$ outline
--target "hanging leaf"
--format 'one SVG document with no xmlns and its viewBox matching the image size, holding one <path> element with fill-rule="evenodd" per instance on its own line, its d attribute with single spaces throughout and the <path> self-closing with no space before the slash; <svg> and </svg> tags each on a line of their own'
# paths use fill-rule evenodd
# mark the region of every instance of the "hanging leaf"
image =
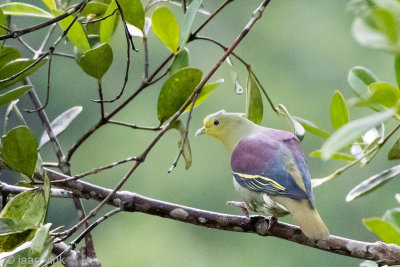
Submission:
<svg viewBox="0 0 400 267">
<path fill-rule="evenodd" d="M 238 75 L 234 67 L 232 62 L 229 57 L 227 57 L 225 62 L 227 62 L 230 68 L 230 71 L 232 79 L 234 83 L 234 87 L 236 94 L 242 94 L 244 90 L 243 89 L 243 88 L 238 80 Z"/>
<path fill-rule="evenodd" d="M 280 113 L 286 117 L 291 124 L 294 134 L 301 140 L 299 141 L 303 140 L 305 134 L 305 130 L 303 126 L 294 118 L 282 104 L 279 104 L 277 108 Z"/>
<path fill-rule="evenodd" d="M 184 68 L 173 75 L 165 82 L 161 89 L 158 100 L 157 108 L 158 118 L 161 124 L 171 117 L 174 114 L 178 111 L 192 93 L 201 80 L 202 75 L 202 71 L 198 69 L 192 68 Z"/>
<path fill-rule="evenodd" d="M 188 137 L 185 143 L 184 144 L 182 152 L 182 157 L 183 155 L 186 164 L 185 167 L 187 171 L 191 166 L 192 164 L 192 157 L 190 145 Z M 178 130 L 180 134 L 181 138 L 178 142 L 178 147 L 180 150 L 182 142 L 184 141 L 185 135 L 186 133 L 185 128 L 181 120 L 178 120 L 174 122 L 174 124 L 170 127 L 177 130 Z M 172 168 L 168 171 L 169 173 L 172 171 L 173 167 L 171 167 Z"/>
<path fill-rule="evenodd" d="M 48 18 L 50 19 L 54 17 L 53 15 L 46 11 L 36 6 L 24 3 L 15 2 L 11 2 L 11 3 L 0 4 L 0 7 L 4 14 L 4 15 L 19 16 L 26 16 L 44 18 Z"/>
<path fill-rule="evenodd" d="M 20 58 L 20 54 L 18 50 L 17 49 L 13 47 L 4 46 L 0 48 L 0 68 L 1 68 L 7 63 L 13 60 Z M 0 11 L 1 13 L 1 9 Z M 0 23 L 1 25 L 1 21 Z"/>
<path fill-rule="evenodd" d="M 312 122 L 309 121 L 296 116 L 292 116 L 293 118 L 303 126 L 306 131 L 307 131 L 323 138 L 328 138 L 330 137 L 330 133 L 318 126 Z"/>
<path fill-rule="evenodd" d="M 87 36 L 81 25 L 77 19 L 69 30 L 67 36 L 70 41 L 75 45 L 80 52 L 85 53 L 91 49 Z M 74 18 L 71 16 L 69 16 L 64 19 L 58 22 L 63 31 L 64 31 L 69 27 L 72 22 Z M 65 13 L 64 11 L 56 10 L 52 10 L 52 11 L 55 16 L 59 16 Z"/>
<path fill-rule="evenodd" d="M 389 160 L 400 159 L 400 136 L 396 141 L 395 143 L 390 150 L 388 154 L 388 158 Z"/>
<path fill-rule="evenodd" d="M 262 99 L 259 88 L 256 82 L 252 76 L 250 72 L 249 71 L 248 81 L 247 79 L 246 101 L 246 114 L 248 119 L 253 122 L 257 124 L 260 124 L 262 120 L 263 116 L 263 104 Z"/>
<path fill-rule="evenodd" d="M 359 44 L 370 48 L 379 49 L 391 52 L 398 52 L 400 48 L 397 43 L 398 36 L 397 35 L 397 22 L 395 18 L 392 13 L 386 10 L 375 7 L 370 9 L 369 13 L 366 17 L 362 18 L 359 17 L 354 20 L 352 27 L 352 32 L 355 39 Z"/>
<path fill-rule="evenodd" d="M 400 166 L 396 166 L 375 175 L 365 180 L 361 183 L 355 187 L 347 194 L 346 199 L 347 202 L 371 192 L 381 186 L 388 181 L 393 178 L 400 174 Z"/>
<path fill-rule="evenodd" d="M 340 92 L 336 90 L 333 97 L 332 96 L 331 107 L 331 122 L 335 129 L 338 129 L 349 122 L 349 113 L 348 108 L 343 96 Z"/>
<path fill-rule="evenodd" d="M 104 14 L 103 17 L 109 17 L 106 19 L 101 21 L 100 26 L 100 42 L 103 43 L 108 42 L 110 41 L 117 23 L 118 22 L 117 17 L 118 11 L 114 12 L 118 7 L 115 1 L 116 0 L 113 0 L 110 4 L 107 10 Z M 115 15 L 111 16 L 110 15 L 114 13 L 114 14 Z"/>
<path fill-rule="evenodd" d="M 24 174 L 29 177 L 32 177 L 34 171 L 37 158 L 37 146 L 38 148 L 37 140 L 35 136 L 27 127 L 23 126 L 19 126 L 14 128 L 7 133 L 7 135 L 2 137 L 1 140 L 2 147 L 1 148 L 1 154 L 7 165 L 16 172 L 20 172 Z"/>
<path fill-rule="evenodd" d="M 153 12 L 151 20 L 153 30 L 157 37 L 163 42 L 166 47 L 174 53 L 178 52 L 177 51 L 179 40 L 179 27 L 175 17 L 173 13 L 169 9 L 165 7 L 160 7 L 162 8 L 158 8 Z"/>
<path fill-rule="evenodd" d="M 352 68 L 349 72 L 348 77 L 348 81 L 350 85 L 353 90 L 358 96 L 363 97 L 367 95 L 368 91 L 368 86 L 373 83 L 378 81 L 378 78 L 368 69 L 364 67 L 358 66 Z"/>
<path fill-rule="evenodd" d="M 181 69 L 189 66 L 189 50 L 185 47 L 175 55 L 174 60 L 171 66 L 169 73 L 170 77 L 172 75 Z"/>
<path fill-rule="evenodd" d="M 80 59 L 79 64 L 84 71 L 89 75 L 99 80 L 103 77 L 103 76 L 108 70 L 112 63 L 113 59 L 113 52 L 111 46 L 107 43 L 102 43 L 90 50 L 85 53 Z"/>
<path fill-rule="evenodd" d="M 184 47 L 186 44 L 191 33 L 192 26 L 195 18 L 195 16 L 200 8 L 202 3 L 202 0 L 193 0 L 187 9 L 186 13 L 184 17 L 184 21 L 182 25 L 182 28 L 180 38 L 180 47 Z"/>
<path fill-rule="evenodd" d="M 19 98 L 21 96 L 30 89 L 32 88 L 32 86 L 26 85 L 25 86 L 21 86 L 5 93 L 0 95 L 0 107 L 4 105 L 8 104 L 12 101 Z"/>
<path fill-rule="evenodd" d="M 343 153 L 334 153 L 331 158 L 335 160 L 352 161 L 356 160 L 356 158 L 350 155 Z M 308 155 L 311 157 L 321 157 L 322 155 L 321 150 L 315 150 Z"/>
<path fill-rule="evenodd" d="M 82 107 L 80 106 L 76 106 L 67 110 L 61 114 L 54 120 L 52 121 L 50 125 L 53 130 L 54 135 L 57 136 L 66 130 L 66 129 L 72 122 L 80 113 L 82 111 Z M 46 131 L 42 134 L 42 136 L 40 140 L 39 148 L 43 146 L 45 144 L 50 140 L 48 135 Z"/>
<path fill-rule="evenodd" d="M 34 60 L 22 58 L 20 58 L 9 62 L 3 66 L 0 70 L 0 80 L 3 80 L 11 77 L 19 73 L 28 67 L 36 61 Z M 14 79 L 2 82 L 0 82 L 0 90 L 6 88 L 15 83 L 21 80 L 25 77 L 28 76 L 34 72 L 44 64 L 47 62 L 47 59 L 43 59 L 40 61 L 35 65 L 16 77 Z"/>
<path fill-rule="evenodd" d="M 388 109 L 388 110 L 378 113 L 356 120 L 350 122 L 342 127 L 331 136 L 323 145 L 321 149 L 322 151 L 322 158 L 326 160 L 328 159 L 335 153 L 354 142 L 358 138 L 367 131 L 392 117 L 396 112 L 392 109 Z"/>
<path fill-rule="evenodd" d="M 206 85 L 202 88 L 202 89 L 195 103 L 194 107 L 196 107 L 200 105 L 202 103 L 208 98 L 210 93 L 217 87 L 224 82 L 224 79 L 220 79 L 214 82 Z M 185 112 L 190 110 L 191 106 L 190 104 L 185 110 Z"/>
<path fill-rule="evenodd" d="M 142 4 L 140 0 L 117 0 L 120 5 L 122 9 L 125 20 L 129 23 L 133 25 L 143 31 L 145 22 L 145 15 L 144 10 Z"/>
<path fill-rule="evenodd" d="M 0 25 L 5 26 L 7 26 L 7 21 L 6 17 L 2 11 L 1 7 L 0 9 Z M 0 27 L 0 35 L 3 35 L 7 33 L 8 32 L 4 29 Z"/>
<path fill-rule="evenodd" d="M 400 245 L 400 233 L 395 227 L 379 218 L 363 218 L 362 220 L 364 224 L 369 231 L 373 232 L 383 241 L 387 243 L 391 243 L 395 244 Z"/>
<path fill-rule="evenodd" d="M 378 6 L 391 12 L 397 16 L 398 18 L 400 15 L 400 4 L 398 0 L 373 0 L 374 3 Z"/>
</svg>

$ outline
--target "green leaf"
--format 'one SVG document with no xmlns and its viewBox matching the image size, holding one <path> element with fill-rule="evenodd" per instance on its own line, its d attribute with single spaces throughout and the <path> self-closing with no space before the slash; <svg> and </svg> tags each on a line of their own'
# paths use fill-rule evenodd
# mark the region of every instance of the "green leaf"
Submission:
<svg viewBox="0 0 400 267">
<path fill-rule="evenodd" d="M 72 122 L 80 113 L 82 111 L 82 107 L 80 106 L 75 106 L 65 111 L 61 114 L 55 119 L 50 124 L 53 131 L 54 136 L 57 136 L 66 130 L 66 129 Z M 46 144 L 50 139 L 46 131 L 44 131 L 41 137 L 39 145 L 39 148 Z"/>
<path fill-rule="evenodd" d="M 388 153 L 388 159 L 391 160 L 400 159 L 400 138 L 399 136 L 395 143 L 392 147 Z"/>
<path fill-rule="evenodd" d="M 189 50 L 185 47 L 175 55 L 174 60 L 171 66 L 169 73 L 170 77 L 172 75 L 181 69 L 189 66 Z"/>
<path fill-rule="evenodd" d="M 195 103 L 194 107 L 196 107 L 200 105 L 202 103 L 208 98 L 210 93 L 217 87 L 224 82 L 224 79 L 220 79 L 214 82 L 206 85 L 202 88 L 202 89 Z M 190 110 L 191 106 L 190 104 L 185 110 L 185 112 Z"/>
<path fill-rule="evenodd" d="M 370 91 L 369 96 L 366 100 L 361 102 L 361 104 L 373 105 L 377 105 L 379 104 L 389 108 L 395 106 L 397 102 L 400 95 L 398 89 L 389 84 L 385 83 L 373 83 L 369 85 L 369 87 Z"/>
<path fill-rule="evenodd" d="M 174 53 L 178 52 L 177 51 L 179 40 L 179 27 L 175 17 L 173 13 L 169 9 L 165 7 L 160 7 L 162 8 L 158 8 L 153 12 L 151 20 L 153 30 L 157 37 L 163 42 L 166 47 Z"/>
<path fill-rule="evenodd" d="M 46 247 L 46 242 L 48 242 L 50 238 L 49 233 L 51 225 L 50 223 L 49 223 L 42 226 L 37 230 L 35 235 L 33 239 L 32 240 L 32 244 L 31 248 L 33 252 L 37 255 L 40 255 L 45 247 Z"/>
<path fill-rule="evenodd" d="M 109 5 L 102 2 L 94 1 L 88 2 L 81 14 L 81 16 L 85 16 L 85 17 L 91 14 L 99 15 L 103 15 L 107 10 L 109 7 Z"/>
<path fill-rule="evenodd" d="M 0 68 L 1 68 L 7 63 L 13 60 L 20 58 L 20 55 L 19 50 L 13 47 L 3 46 L 4 47 L 0 48 Z"/>
<path fill-rule="evenodd" d="M 379 218 L 363 218 L 362 220 L 364 224 L 369 231 L 373 232 L 383 241 L 387 243 L 391 243 L 395 244 L 400 245 L 400 233 L 397 231 L 395 227 Z"/>
<path fill-rule="evenodd" d="M 6 79 L 11 77 L 19 73 L 28 67 L 36 61 L 34 60 L 22 58 L 21 58 L 9 62 L 3 66 L 0 70 L 0 80 Z M 8 81 L 0 82 L 0 90 L 6 88 L 15 83 L 21 80 L 25 77 L 28 76 L 34 72 L 44 64 L 47 62 L 47 59 L 43 59 L 40 61 L 35 65 L 24 72 L 13 79 Z"/>
<path fill-rule="evenodd" d="M 184 17 L 184 21 L 182 25 L 182 28 L 180 38 L 180 46 L 183 47 L 185 46 L 187 42 L 190 35 L 195 16 L 200 8 L 202 3 L 202 0 L 193 0 L 192 2 L 187 9 L 186 13 Z"/>
<path fill-rule="evenodd" d="M 44 18 L 53 18 L 54 16 L 48 12 L 36 6 L 24 3 L 14 2 L 9 3 L 1 4 L 0 7 L 5 15 L 18 16 L 26 16 Z"/>
<path fill-rule="evenodd" d="M 395 166 L 382 172 L 375 175 L 365 180 L 359 184 L 355 187 L 347 194 L 346 199 L 347 202 L 351 201 L 354 199 L 367 194 L 371 192 L 381 186 L 388 181 L 393 178 L 400 174 L 400 166 Z"/>
<path fill-rule="evenodd" d="M 100 28 L 100 42 L 103 43 L 108 42 L 110 41 L 114 31 L 116 25 L 118 21 L 117 18 L 117 13 L 119 12 L 115 12 L 113 16 L 109 17 L 106 19 L 101 21 Z M 113 0 L 110 4 L 106 12 L 104 13 L 103 17 L 106 17 L 112 14 L 118 7 L 115 1 L 116 0 Z"/>
<path fill-rule="evenodd" d="M 0 9 L 0 25 L 5 26 L 7 26 L 7 22 L 6 17 L 3 12 L 1 8 Z M 3 35 L 7 33 L 8 32 L 4 29 L 0 27 L 0 35 Z"/>
<path fill-rule="evenodd" d="M 376 49 L 379 49 L 392 52 L 399 52 L 400 49 L 396 42 L 398 38 L 397 33 L 397 23 L 395 18 L 392 13 L 386 10 L 375 7 L 375 8 L 370 9 L 369 14 L 364 18 L 356 18 L 353 23 L 352 28 L 352 32 L 354 37 L 358 43 L 364 46 Z"/>
<path fill-rule="evenodd" d="M 400 231 L 400 208 L 393 208 L 395 209 L 387 210 L 385 213 L 382 218 L 385 221 L 393 226 L 397 228 L 398 231 Z"/>
<path fill-rule="evenodd" d="M 294 118 L 282 104 L 279 104 L 277 108 L 281 115 L 284 115 L 288 120 L 291 123 L 292 129 L 295 135 L 301 140 L 303 140 L 305 134 L 305 130 L 303 126 Z"/>
<path fill-rule="evenodd" d="M 117 0 L 120 5 L 122 9 L 125 20 L 129 23 L 142 30 L 143 32 L 145 21 L 145 13 L 142 4 L 140 0 Z"/>
<path fill-rule="evenodd" d="M 330 137 L 330 133 L 318 126 L 314 123 L 296 116 L 292 116 L 295 120 L 299 122 L 304 128 L 305 130 L 316 135 L 326 139 Z"/>
<path fill-rule="evenodd" d="M 113 54 L 111 46 L 107 43 L 102 43 L 90 50 L 85 53 L 80 59 L 79 64 L 86 73 L 91 76 L 99 80 L 103 77 L 103 76 L 108 70 L 112 63 L 113 59 Z"/>
<path fill-rule="evenodd" d="M 398 88 L 400 88 L 400 55 L 398 54 L 396 54 L 395 59 L 395 73 L 397 85 Z"/>
<path fill-rule="evenodd" d="M 373 83 L 378 81 L 378 78 L 368 69 L 364 67 L 358 66 L 352 68 L 349 72 L 348 77 L 348 81 L 351 87 L 355 93 L 359 96 L 363 97 L 367 95 L 368 91 L 368 86 Z"/>
<path fill-rule="evenodd" d="M 373 0 L 374 3 L 378 6 L 391 12 L 397 16 L 400 16 L 400 2 L 397 0 Z"/>
<path fill-rule="evenodd" d="M 12 101 L 19 98 L 21 96 L 31 88 L 33 86 L 26 85 L 25 86 L 21 86 L 5 93 L 0 95 L 0 106 L 2 106 L 8 104 Z"/>
<path fill-rule="evenodd" d="M 263 104 L 262 99 L 259 88 L 256 82 L 252 76 L 250 72 L 249 71 L 248 81 L 247 79 L 246 102 L 246 114 L 248 119 L 253 122 L 257 124 L 260 124 L 262 120 L 263 116 Z"/>
<path fill-rule="evenodd" d="M 353 161 L 357 159 L 352 156 L 344 153 L 334 153 L 331 158 L 336 160 Z M 308 155 L 311 157 L 321 157 L 322 155 L 322 154 L 321 150 L 315 150 Z"/>
<path fill-rule="evenodd" d="M 16 172 L 20 172 L 30 177 L 33 175 L 37 158 L 37 149 L 38 145 L 37 140 L 35 136 L 30 130 L 30 129 L 24 126 L 19 126 L 14 128 L 7 133 L 7 135 L 2 137 L 1 140 L 2 147 L 1 148 L 1 154 L 7 165 Z"/>
<path fill-rule="evenodd" d="M 56 5 L 55 0 L 42 0 L 50 10 L 52 10 L 56 9 Z"/>
<path fill-rule="evenodd" d="M 29 224 L 25 224 L 15 220 L 8 218 L 0 218 L 0 236 L 3 236 L 17 233 L 21 233 L 27 230 L 37 228 L 34 226 Z"/>
<path fill-rule="evenodd" d="M 43 223 L 45 216 L 46 208 L 46 204 L 44 195 L 42 190 L 30 190 L 19 194 L 9 201 L 0 214 L 0 218 L 8 218 L 27 225 L 31 225 L 33 227 L 39 227 L 41 223 Z"/>
<path fill-rule="evenodd" d="M 158 100 L 157 108 L 158 118 L 161 124 L 171 117 L 174 114 L 178 111 L 192 93 L 201 80 L 202 75 L 202 71 L 198 69 L 192 68 L 184 68 L 173 75 L 165 82 L 161 89 Z"/>
<path fill-rule="evenodd" d="M 71 42 L 75 45 L 80 52 L 85 53 L 91 49 L 88 39 L 85 32 L 82 27 L 79 21 L 75 21 L 73 25 L 69 30 L 67 36 Z M 74 18 L 71 16 L 69 16 L 58 22 L 63 31 L 65 31 L 69 26 L 72 22 Z M 52 11 L 55 16 L 59 16 L 65 13 L 65 12 L 58 10 L 54 10 Z"/>
<path fill-rule="evenodd" d="M 333 154 L 339 151 L 345 147 L 349 145 L 363 134 L 370 129 L 387 120 L 392 117 L 396 112 L 392 109 L 388 109 L 388 110 L 358 119 L 350 122 L 342 127 L 331 136 L 323 145 L 321 149 L 322 151 L 322 158 L 326 160 L 330 158 Z"/>
<path fill-rule="evenodd" d="M 332 98 L 331 104 L 331 108 L 330 112 L 331 116 L 331 122 L 335 129 L 338 129 L 349 122 L 349 113 L 348 108 L 343 96 L 340 92 L 336 90 Z"/>
</svg>

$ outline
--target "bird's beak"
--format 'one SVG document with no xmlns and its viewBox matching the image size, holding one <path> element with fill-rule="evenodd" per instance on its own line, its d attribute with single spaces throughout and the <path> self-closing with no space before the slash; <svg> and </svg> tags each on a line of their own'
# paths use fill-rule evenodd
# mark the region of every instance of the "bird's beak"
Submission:
<svg viewBox="0 0 400 267">
<path fill-rule="evenodd" d="M 195 136 L 198 136 L 206 133 L 206 129 L 207 128 L 203 127 L 199 129 L 198 129 L 195 134 Z"/>
</svg>

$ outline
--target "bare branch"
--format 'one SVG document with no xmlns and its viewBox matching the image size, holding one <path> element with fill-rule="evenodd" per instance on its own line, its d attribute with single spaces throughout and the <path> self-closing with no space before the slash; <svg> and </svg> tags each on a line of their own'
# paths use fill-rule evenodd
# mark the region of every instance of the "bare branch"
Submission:
<svg viewBox="0 0 400 267">
<path fill-rule="evenodd" d="M 299 227 L 278 221 L 274 227 L 268 231 L 268 218 L 261 216 L 252 216 L 249 223 L 245 217 L 213 212 L 175 204 L 150 198 L 134 193 L 126 191 L 122 191 L 116 193 L 112 198 L 108 199 L 107 204 L 118 207 L 127 212 L 139 212 L 179 221 L 200 226 L 222 230 L 244 233 L 255 233 L 261 236 L 272 236 L 325 251 L 350 257 L 374 261 L 383 265 L 396 265 L 400 264 L 400 247 L 393 244 L 386 244 L 382 242 L 369 243 L 331 235 L 328 240 L 317 240 L 311 239 L 304 235 Z M 93 199 L 100 201 L 104 200 L 106 196 L 109 196 L 112 190 L 108 189 L 82 181 L 77 181 L 68 183 L 68 189 L 73 190 L 77 190 Z M 50 173 L 53 179 L 63 179 L 58 173 Z"/>
</svg>

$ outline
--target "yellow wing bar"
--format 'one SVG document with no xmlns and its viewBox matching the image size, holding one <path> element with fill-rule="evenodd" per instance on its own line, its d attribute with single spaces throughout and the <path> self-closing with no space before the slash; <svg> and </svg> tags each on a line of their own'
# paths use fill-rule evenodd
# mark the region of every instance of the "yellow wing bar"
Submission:
<svg viewBox="0 0 400 267">
<path fill-rule="evenodd" d="M 267 177 L 266 177 L 259 175 L 255 175 L 245 174 L 237 172 L 233 172 L 234 175 L 237 175 L 241 177 L 242 178 L 247 179 L 261 179 L 266 181 L 270 183 L 276 188 L 280 190 L 285 191 L 283 190 L 287 189 L 274 180 Z M 257 181 L 257 182 L 263 185 L 268 185 L 262 183 L 258 180 Z"/>
</svg>

